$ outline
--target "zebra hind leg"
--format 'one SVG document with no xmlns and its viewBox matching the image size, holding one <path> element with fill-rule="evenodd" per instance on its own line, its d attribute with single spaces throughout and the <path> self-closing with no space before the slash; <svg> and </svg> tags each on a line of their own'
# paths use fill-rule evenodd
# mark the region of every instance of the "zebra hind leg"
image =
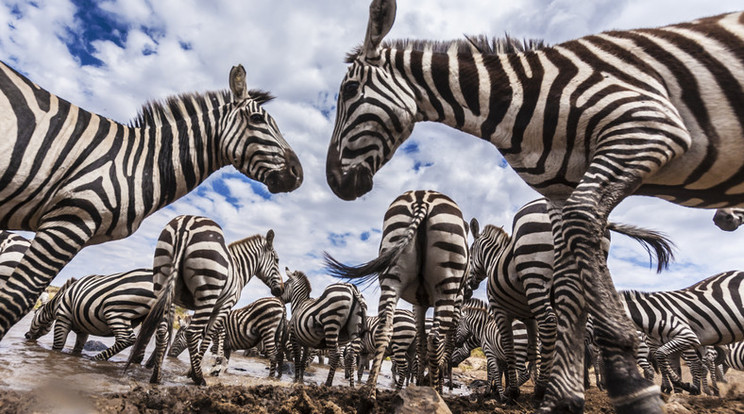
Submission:
<svg viewBox="0 0 744 414">
<path fill-rule="evenodd" d="M 150 383 L 155 384 L 160 384 L 161 380 L 161 369 L 167 346 L 169 332 L 170 328 L 166 320 L 162 320 L 157 328 L 156 337 L 155 349 L 148 363 L 149 366 L 152 362 L 153 370 L 150 380 Z"/>
</svg>

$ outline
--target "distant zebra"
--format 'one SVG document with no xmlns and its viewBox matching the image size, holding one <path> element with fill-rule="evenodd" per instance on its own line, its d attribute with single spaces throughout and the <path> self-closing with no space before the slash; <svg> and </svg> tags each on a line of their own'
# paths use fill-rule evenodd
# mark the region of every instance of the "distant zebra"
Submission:
<svg viewBox="0 0 744 414">
<path fill-rule="evenodd" d="M 434 306 L 433 328 L 419 342 L 417 354 L 428 355 L 429 374 L 433 385 L 440 393 L 442 389 L 439 367 L 443 365 L 447 336 L 454 333 L 456 313 L 456 301 L 461 300 L 463 285 L 467 279 L 466 272 L 468 261 L 467 230 L 460 210 L 456 203 L 446 195 L 431 190 L 407 191 L 395 199 L 385 213 L 378 257 L 364 264 L 355 267 L 344 265 L 326 253 L 326 262 L 331 274 L 340 278 L 359 279 L 361 283 L 368 282 L 379 276 L 381 293 L 378 310 L 382 328 L 375 335 L 376 353 L 367 383 L 370 388 L 370 397 L 374 398 L 380 367 L 392 333 L 393 312 L 400 297 L 414 305 L 418 331 L 423 333 L 426 309 Z M 418 378 L 420 382 L 424 366 L 419 366 Z"/>
<path fill-rule="evenodd" d="M 744 221 L 744 208 L 722 208 L 717 210 L 714 215 L 713 220 L 716 226 L 725 231 L 733 231 L 740 227 Z"/>
<path fill-rule="evenodd" d="M 488 278 L 487 292 L 490 310 L 503 338 L 507 361 L 509 384 L 518 384 L 510 336 L 512 321 L 516 318 L 523 320 L 532 319 L 536 321 L 541 348 L 540 370 L 535 386 L 535 395 L 539 399 L 545 391 L 551 372 L 556 334 L 556 321 L 552 303 L 552 297 L 554 253 L 550 218 L 548 213 L 549 205 L 547 199 L 538 199 L 528 203 L 518 210 L 513 220 L 511 237 L 502 227 L 487 225 L 480 232 L 480 225 L 476 219 L 471 220 L 470 227 L 474 240 L 470 249 L 471 270 L 473 274 L 470 287 L 475 290 L 484 278 Z M 660 233 L 609 222 L 607 229 L 626 235 L 642 243 L 647 250 L 654 250 L 658 262 L 657 271 L 661 271 L 672 258 L 672 244 Z M 608 255 L 610 243 L 609 231 L 605 233 L 601 249 L 604 255 Z M 519 394 L 519 389 L 506 387 L 505 396 L 510 400 Z M 593 318 L 588 318 L 587 323 L 594 325 Z M 531 337 L 536 333 L 528 325 Z"/>
<path fill-rule="evenodd" d="M 372 190 L 374 175 L 414 131 L 415 122 L 435 121 L 491 142 L 526 183 L 549 199 L 557 255 L 553 290 L 558 331 L 553 369 L 540 412 L 582 412 L 585 405 L 582 372 L 586 313 L 594 312 L 603 362 L 607 369 L 608 394 L 618 413 L 663 412 L 659 388 L 641 377 L 634 358 L 635 330 L 625 314 L 599 246 L 611 212 L 624 198 L 635 194 L 659 197 L 681 205 L 700 208 L 744 206 L 744 70 L 739 52 L 744 46 L 742 13 L 731 13 L 653 29 L 614 31 L 575 39 L 550 47 L 539 41 L 519 41 L 512 38 L 492 39 L 482 36 L 447 42 L 421 40 L 383 41 L 395 20 L 395 0 L 372 0 L 364 43 L 346 56 L 349 67 L 339 89 L 334 130 L 329 144 L 326 168 L 327 183 L 339 197 L 350 201 Z M 491 167 L 497 168 L 498 156 Z"/>
<path fill-rule="evenodd" d="M 292 191 L 302 183 L 303 175 L 299 160 L 279 131 L 275 121 L 260 105 L 273 99 L 267 92 L 246 89 L 245 70 L 239 65 L 230 71 L 230 90 L 174 96 L 161 102 L 149 102 L 128 126 L 84 110 L 42 89 L 0 61 L 0 112 L 6 114 L 0 123 L 3 136 L 0 144 L 0 213 L 0 229 L 35 231 L 36 235 L 23 259 L 8 281 L 0 290 L 0 337 L 31 309 L 38 297 L 60 271 L 83 247 L 126 237 L 135 232 L 145 218 L 193 190 L 212 173 L 229 164 L 248 177 L 265 183 L 271 193 Z"/>
<path fill-rule="evenodd" d="M 283 286 L 278 267 L 278 257 L 273 247 L 274 232 L 270 229 L 266 236 L 254 235 L 226 246 L 222 229 L 213 221 L 204 217 L 186 215 L 177 217 L 169 222 L 160 234 L 154 256 L 154 290 L 158 298 L 144 322 L 133 348 L 128 365 L 138 353 L 142 353 L 157 329 L 156 348 L 147 366 L 155 365 L 150 382 L 159 383 L 161 379 L 161 367 L 170 336 L 176 304 L 195 311 L 185 333 L 191 361 L 190 377 L 199 385 L 205 384 L 201 368 L 202 358 L 213 336 L 221 329 L 228 312 L 239 300 L 243 288 L 255 274 L 270 288 L 275 297 L 283 293 Z M 222 362 L 218 354 L 218 364 Z"/>
<path fill-rule="evenodd" d="M 285 305 L 279 298 L 272 297 L 260 299 L 242 308 L 231 310 L 226 316 L 224 327 L 213 339 L 217 344 L 216 355 L 224 358 L 224 363 L 216 367 L 210 374 L 219 375 L 226 367 L 232 351 L 245 350 L 255 347 L 261 348 L 270 361 L 269 368 L 269 377 L 273 377 L 278 366 L 277 378 L 281 377 L 281 361 L 283 361 L 284 344 L 281 342 L 284 322 L 286 315 Z M 186 332 L 188 325 L 183 325 L 175 334 L 168 356 L 176 357 L 187 348 Z"/>
<path fill-rule="evenodd" d="M 507 357 L 502 336 L 496 322 L 490 317 L 485 303 L 479 300 L 472 299 L 462 308 L 462 315 L 458 324 L 455 339 L 455 346 L 461 346 L 471 336 L 475 339 L 474 343 L 481 347 L 487 359 L 488 392 L 494 394 L 499 401 L 504 400 L 504 392 L 501 379 L 501 374 L 506 374 Z M 516 368 L 518 372 L 517 384 L 506 384 L 511 387 L 518 387 L 530 378 L 530 373 L 527 366 L 529 349 L 527 329 L 524 323 L 515 320 L 512 327 L 513 351 L 516 358 Z M 507 377 L 507 382 L 511 380 Z"/>
<path fill-rule="evenodd" d="M 402 389 L 405 379 L 409 377 L 412 363 L 415 356 L 416 348 L 415 342 L 417 333 L 414 315 L 410 310 L 396 309 L 393 316 L 392 333 L 390 342 L 384 356 L 390 356 L 393 367 L 393 375 L 397 390 Z M 364 371 L 369 368 L 370 355 L 374 356 L 376 349 L 374 340 L 380 325 L 379 316 L 367 316 L 365 327 L 361 336 L 361 341 L 357 367 L 357 379 L 361 382 Z M 352 375 L 353 367 L 347 365 L 348 375 Z M 347 345 L 350 351 L 351 344 Z"/>
<path fill-rule="evenodd" d="M 701 380 L 702 369 L 703 345 L 724 345 L 744 339 L 744 278 L 744 272 L 731 271 L 712 276 L 687 288 L 672 291 L 656 292 L 620 291 L 622 299 L 629 316 L 641 331 L 661 344 L 654 355 L 662 371 L 668 375 L 674 385 L 693 393 L 700 391 L 688 383 L 683 383 L 680 377 L 670 366 L 669 357 L 676 352 L 694 351 L 696 354 L 693 363 L 693 375 L 696 382 Z"/>
<path fill-rule="evenodd" d="M 8 280 L 15 269 L 22 259 L 31 242 L 26 239 L 22 236 L 11 232 L 4 231 L 0 231 L 0 284 Z"/>
<path fill-rule="evenodd" d="M 358 341 L 366 322 L 367 303 L 356 286 L 346 283 L 337 283 L 329 285 L 318 298 L 310 298 L 311 286 L 307 277 L 303 272 L 284 269 L 288 276 L 282 300 L 291 305 L 290 331 L 294 360 L 295 382 L 302 382 L 310 348 L 329 350 L 329 372 L 325 385 L 331 387 L 340 356 L 340 346 L 348 342 Z M 352 388 L 354 384 L 353 375 L 349 379 Z M 355 361 L 350 361 L 353 367 Z"/>
<path fill-rule="evenodd" d="M 134 328 L 142 322 L 150 310 L 156 298 L 153 292 L 153 273 L 151 269 L 137 269 L 132 271 L 108 275 L 93 275 L 82 278 L 60 290 L 55 297 L 36 312 L 29 331 L 25 335 L 27 340 L 35 340 L 47 333 L 55 319 L 53 349 L 59 351 L 63 348 L 70 330 L 77 335 L 74 353 L 80 352 L 89 335 L 108 337 L 115 336 L 115 344 L 95 356 L 95 360 L 107 360 L 135 342 Z"/>
</svg>

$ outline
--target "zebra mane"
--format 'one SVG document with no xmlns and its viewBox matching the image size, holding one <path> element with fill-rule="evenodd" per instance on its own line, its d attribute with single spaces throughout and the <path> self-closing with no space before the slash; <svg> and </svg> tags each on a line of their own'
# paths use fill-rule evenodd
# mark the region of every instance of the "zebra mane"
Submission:
<svg viewBox="0 0 744 414">
<path fill-rule="evenodd" d="M 471 298 L 464 302 L 462 306 L 463 310 L 478 310 L 487 311 L 487 306 L 485 302 L 483 300 L 475 298 Z"/>
<path fill-rule="evenodd" d="M 228 89 L 217 91 L 210 91 L 202 93 L 185 93 L 171 96 L 161 100 L 152 100 L 145 103 L 140 110 L 135 118 L 130 121 L 129 126 L 136 128 L 155 127 L 161 126 L 166 123 L 179 121 L 187 118 L 195 114 L 184 113 L 180 104 L 188 101 L 197 113 L 201 113 L 203 108 L 216 108 L 226 104 L 232 101 L 232 94 Z M 247 96 L 260 104 L 270 101 L 274 98 L 269 92 L 258 90 L 249 90 Z"/>
<path fill-rule="evenodd" d="M 228 250 L 232 251 L 233 249 L 241 247 L 250 244 L 259 239 L 264 239 L 264 236 L 261 234 L 254 234 L 256 235 L 249 236 L 243 239 L 236 241 L 233 242 L 228 245 Z"/>
<path fill-rule="evenodd" d="M 308 278 L 305 273 L 299 270 L 295 270 L 295 271 L 287 273 L 289 278 L 294 282 L 292 283 L 297 283 L 302 286 L 306 286 L 309 294 L 312 290 L 312 287 L 310 283 Z"/>
<path fill-rule="evenodd" d="M 493 225 L 488 223 L 483 229 L 480 234 L 478 238 L 488 238 L 493 239 L 497 238 L 501 235 L 507 238 L 509 237 L 508 233 L 502 227 Z"/>
<path fill-rule="evenodd" d="M 423 40 L 417 39 L 400 39 L 385 41 L 381 44 L 383 48 L 402 49 L 408 49 L 416 51 L 430 50 L 436 53 L 446 53 L 454 47 L 460 55 L 472 56 L 474 52 L 485 55 L 508 54 L 544 49 L 548 45 L 541 39 L 518 39 L 507 34 L 502 37 L 491 37 L 482 34 L 480 35 L 465 35 L 465 39 L 457 39 L 446 41 Z M 347 54 L 345 60 L 349 65 L 363 52 L 363 45 L 358 45 Z"/>
</svg>

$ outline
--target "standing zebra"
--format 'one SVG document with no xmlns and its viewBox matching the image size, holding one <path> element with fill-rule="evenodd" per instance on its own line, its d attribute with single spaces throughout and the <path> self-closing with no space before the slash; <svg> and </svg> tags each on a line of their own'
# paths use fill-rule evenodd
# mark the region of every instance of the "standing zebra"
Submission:
<svg viewBox="0 0 744 414">
<path fill-rule="evenodd" d="M 731 232 L 741 226 L 744 221 L 744 208 L 721 208 L 716 210 L 713 219 L 714 223 L 722 230 Z"/>
<path fill-rule="evenodd" d="M 20 262 L 28 249 L 31 242 L 19 235 L 11 232 L 4 231 L 0 231 L 0 283 L 2 283 L 9 279 L 14 270 Z"/>
<path fill-rule="evenodd" d="M 541 348 L 540 370 L 535 386 L 536 397 L 540 398 L 547 385 L 552 364 L 556 332 L 556 320 L 552 305 L 551 288 L 553 284 L 553 267 L 554 253 L 548 200 L 538 199 L 528 203 L 517 211 L 513 220 L 511 237 L 500 227 L 487 224 L 481 233 L 477 219 L 471 219 L 470 227 L 474 238 L 471 248 L 471 270 L 473 274 L 470 287 L 475 290 L 484 278 L 488 277 L 487 293 L 490 311 L 501 332 L 507 357 L 509 384 L 517 384 L 517 376 L 512 348 L 511 331 L 512 322 L 515 318 L 523 320 L 532 319 L 536 321 Z M 673 257 L 671 243 L 660 233 L 609 222 L 607 229 L 629 236 L 642 243 L 647 250 L 654 250 L 658 262 L 657 271 L 661 271 Z M 602 250 L 606 256 L 609 251 L 610 239 L 608 231 L 602 240 Z M 515 398 L 519 390 L 508 386 L 505 394 L 508 399 Z M 534 337 L 533 325 L 530 323 L 528 332 Z M 590 317 L 587 325 L 594 324 Z"/>
<path fill-rule="evenodd" d="M 115 344 L 95 356 L 95 360 L 107 360 L 135 342 L 134 328 L 144 320 L 156 298 L 153 292 L 153 273 L 151 269 L 137 269 L 132 271 L 108 275 L 95 275 L 84 277 L 60 290 L 54 298 L 37 311 L 32 322 L 30 330 L 25 335 L 26 339 L 35 340 L 47 333 L 54 321 L 54 350 L 61 350 L 64 346 L 70 330 L 77 335 L 74 352 L 80 352 L 89 335 L 115 337 Z"/>
<path fill-rule="evenodd" d="M 658 387 L 639 376 L 634 355 L 636 336 L 615 289 L 600 245 L 610 212 L 625 198 L 634 194 L 657 196 L 681 205 L 700 208 L 744 206 L 744 70 L 738 52 L 744 48 L 742 13 L 732 13 L 654 29 L 607 32 L 547 47 L 538 41 L 520 42 L 510 38 L 492 40 L 482 37 L 450 42 L 415 41 L 381 42 L 395 21 L 395 0 L 373 0 L 364 44 L 347 56 L 350 66 L 340 86 L 336 120 L 327 155 L 327 183 L 341 199 L 352 200 L 371 190 L 372 178 L 411 134 L 416 121 L 436 121 L 487 140 L 496 146 L 519 177 L 550 201 L 550 213 L 556 251 L 554 287 L 557 334 L 554 364 L 540 412 L 582 412 L 584 405 L 582 374 L 584 335 L 587 310 L 594 313 L 610 398 L 618 413 L 660 413 L 664 408 Z"/>
<path fill-rule="evenodd" d="M 367 383 L 370 388 L 370 397 L 374 399 L 379 370 L 392 334 L 393 313 L 400 297 L 414 305 L 418 331 L 427 333 L 426 338 L 421 334 L 417 352 L 419 356 L 428 355 L 429 371 L 433 386 L 441 393 L 440 368 L 444 360 L 444 350 L 448 336 L 454 334 L 456 301 L 462 300 L 462 292 L 468 261 L 467 230 L 460 210 L 456 203 L 446 195 L 431 190 L 407 191 L 395 199 L 385 213 L 378 257 L 364 264 L 355 267 L 342 264 L 326 253 L 326 262 L 331 274 L 337 277 L 353 279 L 359 278 L 362 283 L 378 276 L 381 290 L 378 310 L 381 326 L 375 336 L 376 353 Z M 426 309 L 434 306 L 433 327 L 428 331 L 424 330 Z M 418 367 L 420 381 L 423 364 Z"/>
<path fill-rule="evenodd" d="M 133 233 L 145 218 L 186 194 L 223 166 L 231 165 L 248 177 L 265 183 L 271 193 L 292 191 L 301 184 L 303 176 L 298 158 L 281 135 L 274 120 L 261 106 L 272 98 L 267 92 L 246 89 L 245 70 L 239 65 L 230 71 L 230 90 L 177 96 L 145 105 L 136 119 L 127 126 L 86 111 L 42 89 L 0 61 L 0 112 L 6 114 L 0 122 L 3 137 L 0 144 L 0 184 L 0 229 L 36 231 L 36 235 L 27 252 L 7 282 L 0 289 L 0 338 L 31 308 L 41 293 L 65 265 L 85 246 L 123 238 Z"/>
<path fill-rule="evenodd" d="M 295 382 L 302 382 L 310 347 L 329 350 L 329 372 L 325 385 L 331 387 L 340 356 L 339 346 L 347 342 L 359 342 L 359 337 L 366 324 L 367 303 L 357 287 L 347 283 L 337 283 L 328 286 L 318 298 L 310 298 L 311 286 L 307 276 L 302 272 L 285 269 L 288 278 L 282 300 L 291 305 L 290 332 L 294 358 Z M 352 388 L 355 381 L 351 375 L 349 379 Z"/>
<path fill-rule="evenodd" d="M 283 361 L 284 344 L 282 342 L 283 325 L 286 317 L 285 303 L 278 298 L 271 297 L 260 299 L 242 308 L 231 310 L 226 316 L 224 327 L 216 336 L 217 347 L 216 354 L 225 361 L 210 373 L 218 376 L 226 367 L 232 351 L 245 350 L 255 347 L 261 348 L 270 361 L 269 368 L 269 377 L 273 377 L 278 365 L 279 369 L 277 377 L 281 378 L 281 361 Z M 187 346 L 186 333 L 188 325 L 184 325 L 176 333 L 167 356 L 177 357 Z"/>
<path fill-rule="evenodd" d="M 156 330 L 156 348 L 148 366 L 154 364 L 150 383 L 159 383 L 161 379 L 161 367 L 170 336 L 176 305 L 195 310 L 185 334 L 192 364 L 189 376 L 199 385 L 205 384 L 201 368 L 202 358 L 213 336 L 222 329 L 225 316 L 240 298 L 242 289 L 255 274 L 271 289 L 273 295 L 278 296 L 283 293 L 283 286 L 278 267 L 278 257 L 273 247 L 274 231 L 269 229 L 266 237 L 255 235 L 226 246 L 222 229 L 213 221 L 204 217 L 186 215 L 177 217 L 167 224 L 161 233 L 155 250 L 153 272 L 154 291 L 158 298 L 144 322 L 133 348 L 128 364 L 135 361 L 135 357 L 143 352 Z M 222 362 L 218 352 L 218 365 Z"/>
<path fill-rule="evenodd" d="M 661 344 L 654 354 L 662 372 L 669 376 L 674 386 L 694 393 L 700 390 L 687 383 L 683 383 L 680 377 L 671 367 L 669 358 L 672 354 L 695 350 L 691 368 L 695 382 L 699 383 L 704 372 L 702 365 L 704 345 L 724 345 L 744 339 L 744 272 L 730 271 L 712 276 L 687 288 L 673 291 L 657 292 L 620 291 L 626 311 L 637 327 L 651 339 Z"/>
<path fill-rule="evenodd" d="M 473 337 L 477 346 L 481 347 L 487 359 L 487 374 L 489 386 L 488 393 L 495 393 L 496 398 L 501 402 L 505 397 L 500 374 L 506 374 L 505 366 L 508 362 L 504 338 L 500 328 L 489 314 L 486 304 L 479 300 L 471 299 L 463 309 L 456 333 L 455 343 L 458 347 L 466 342 L 469 337 Z M 509 330 L 510 338 L 512 338 L 512 352 L 516 361 L 515 367 L 518 372 L 515 383 L 511 383 L 512 379 L 507 376 L 507 388 L 517 389 L 531 377 L 527 367 L 529 348 L 529 342 L 526 325 L 515 320 Z"/>
<path fill-rule="evenodd" d="M 395 309 L 393 317 L 392 333 L 389 345 L 384 356 L 390 356 L 393 367 L 393 375 L 397 391 L 402 389 L 405 379 L 409 377 L 412 363 L 416 351 L 415 342 L 417 331 L 413 312 L 402 309 Z M 380 320 L 378 316 L 370 316 L 366 318 L 366 323 L 361 336 L 361 341 L 357 366 L 357 377 L 360 382 L 365 369 L 367 369 L 370 355 L 374 357 L 376 349 L 375 342 L 375 337 L 380 325 Z M 352 375 L 353 367 L 347 365 L 347 374 Z M 348 351 L 352 351 L 352 343 L 347 346 Z"/>
</svg>

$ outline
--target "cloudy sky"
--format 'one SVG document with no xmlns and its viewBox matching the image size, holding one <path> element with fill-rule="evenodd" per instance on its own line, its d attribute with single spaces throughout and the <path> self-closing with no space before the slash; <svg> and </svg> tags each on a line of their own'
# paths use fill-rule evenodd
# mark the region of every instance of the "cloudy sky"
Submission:
<svg viewBox="0 0 744 414">
<path fill-rule="evenodd" d="M 327 251 L 342 261 L 354 264 L 369 260 L 377 254 L 383 213 L 396 196 L 409 189 L 434 189 L 449 195 L 459 204 L 466 217 L 510 228 L 513 215 L 520 206 L 537 197 L 504 162 L 495 147 L 438 124 L 419 124 L 403 150 L 375 176 L 375 190 L 355 202 L 337 200 L 325 182 L 325 155 L 333 126 L 338 85 L 345 73 L 344 54 L 364 39 L 369 1 L 365 0 L 212 0 L 134 0 L 114 1 L 66 0 L 2 1 L 0 16 L 0 59 L 48 90 L 84 108 L 124 123 L 131 119 L 147 99 L 161 99 L 174 93 L 226 89 L 229 67 L 241 63 L 246 67 L 248 87 L 271 91 L 278 98 L 266 105 L 302 162 L 306 179 L 302 187 L 291 194 L 269 195 L 263 185 L 249 181 L 229 166 L 217 172 L 194 192 L 152 216 L 130 238 L 84 249 L 52 283 L 59 286 L 66 278 L 95 273 L 110 273 L 151 266 L 155 242 L 162 227 L 179 213 L 207 215 L 222 225 L 229 242 L 273 228 L 281 266 L 303 270 L 311 276 L 315 294 L 334 280 L 323 274 L 322 251 Z M 606 30 L 657 26 L 740 9 L 737 0 L 513 0 L 505 3 L 491 0 L 399 0 L 397 21 L 387 38 L 452 39 L 467 33 L 542 38 L 551 44 Z M 724 233 L 711 224 L 712 211 L 695 210 L 642 196 L 624 201 L 611 215 L 611 220 L 660 230 L 671 236 L 677 246 L 677 262 L 661 276 L 649 270 L 645 251 L 627 238 L 615 236 L 609 264 L 617 287 L 650 290 L 681 288 L 721 271 L 743 268 L 744 232 Z M 270 293 L 260 281 L 252 280 L 244 291 L 243 304 Z M 365 290 L 371 313 L 377 308 L 378 291 Z"/>
</svg>

